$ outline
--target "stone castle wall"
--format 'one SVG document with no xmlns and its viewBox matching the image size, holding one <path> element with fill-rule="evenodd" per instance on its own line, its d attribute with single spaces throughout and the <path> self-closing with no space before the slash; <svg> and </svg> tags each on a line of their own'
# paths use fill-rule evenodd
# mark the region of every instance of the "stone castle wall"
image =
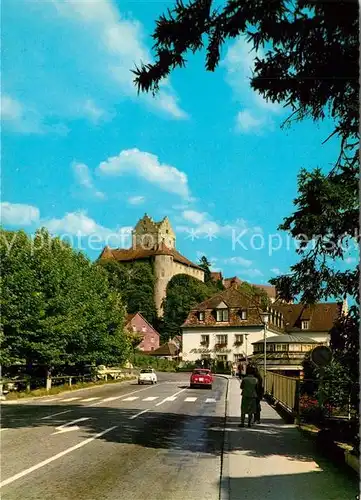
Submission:
<svg viewBox="0 0 361 500">
<path fill-rule="evenodd" d="M 204 281 L 204 274 L 203 270 L 197 269 L 174 261 L 172 256 L 162 255 L 158 255 L 154 257 L 154 272 L 156 280 L 154 296 L 157 313 L 161 318 L 163 315 L 163 311 L 162 304 L 163 300 L 166 296 L 166 289 L 169 282 L 175 275 L 184 274 L 191 276 L 200 280 L 200 281 Z"/>
</svg>

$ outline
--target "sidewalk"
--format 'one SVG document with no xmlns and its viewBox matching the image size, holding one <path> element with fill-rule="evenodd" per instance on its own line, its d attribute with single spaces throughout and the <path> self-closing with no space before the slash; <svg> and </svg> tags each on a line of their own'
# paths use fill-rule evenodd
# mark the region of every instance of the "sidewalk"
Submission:
<svg viewBox="0 0 361 500">
<path fill-rule="evenodd" d="M 229 382 L 226 429 L 221 490 L 220 500 L 279 500 L 284 498 L 288 500 L 354 500 L 359 493 L 357 477 L 341 470 L 324 458 L 318 456 L 313 443 L 301 435 L 295 425 L 285 424 L 276 411 L 265 402 L 262 402 L 261 424 L 255 425 L 251 428 L 239 428 L 240 418 L 240 385 L 238 379 L 230 378 Z"/>
</svg>

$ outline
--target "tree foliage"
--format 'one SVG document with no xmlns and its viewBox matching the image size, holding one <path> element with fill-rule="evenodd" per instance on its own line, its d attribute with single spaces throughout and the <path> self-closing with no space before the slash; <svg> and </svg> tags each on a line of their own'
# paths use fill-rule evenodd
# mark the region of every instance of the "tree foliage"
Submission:
<svg viewBox="0 0 361 500">
<path fill-rule="evenodd" d="M 45 229 L 39 229 L 33 239 L 21 231 L 17 232 L 1 231 L 0 236 L 1 275 L 2 295 L 1 303 L 2 313 L 2 362 L 7 365 L 16 362 L 30 366 L 41 365 L 49 369 L 53 366 L 80 363 L 110 364 L 114 362 L 121 363 L 127 359 L 129 347 L 123 332 L 124 309 L 120 296 L 109 287 L 106 273 L 100 268 L 92 264 L 85 256 L 57 238 L 52 238 Z"/>
<path fill-rule="evenodd" d="M 262 310 L 266 310 L 266 309 L 271 303 L 269 298 L 267 294 L 264 290 L 246 282 L 242 282 L 242 283 L 238 285 L 238 289 L 246 294 L 252 298 L 256 304 L 260 306 Z"/>
<path fill-rule="evenodd" d="M 249 42 L 255 51 L 255 69 L 250 84 L 253 89 L 272 102 L 283 103 L 292 113 L 286 123 L 307 118 L 322 120 L 328 115 L 336 122 L 333 134 L 340 138 L 341 151 L 331 172 L 323 173 L 319 170 L 311 172 L 302 171 L 299 178 L 299 196 L 295 201 L 297 211 L 279 228 L 290 232 L 294 238 L 303 233 L 308 241 L 315 239 L 323 240 L 310 250 L 301 244 L 299 251 L 301 262 L 291 268 L 291 274 L 272 279 L 283 299 L 290 300 L 302 290 L 301 301 L 310 302 L 334 295 L 349 293 L 355 297 L 355 284 L 358 280 L 358 270 L 342 272 L 333 270 L 330 259 L 344 256 L 345 251 L 328 247 L 325 241 L 342 242 L 350 241 L 359 231 L 357 185 L 358 179 L 359 83 L 358 79 L 359 69 L 359 24 L 357 0 L 322 2 L 314 0 L 298 0 L 291 2 L 284 0 L 229 0 L 221 7 L 215 7 L 213 0 L 195 0 L 186 5 L 181 1 L 177 1 L 174 8 L 157 20 L 154 34 L 155 63 L 143 65 L 135 70 L 135 82 L 139 90 L 157 92 L 161 80 L 169 75 L 174 68 L 186 66 L 186 53 L 206 49 L 206 69 L 213 72 L 218 65 L 222 48 L 227 41 L 240 37 Z M 268 50 L 257 53 L 259 49 L 264 47 Z"/>
<path fill-rule="evenodd" d="M 155 278 L 152 267 L 150 263 L 137 261 L 131 264 L 105 260 L 98 263 L 107 270 L 110 283 L 115 290 L 120 293 L 128 313 L 131 314 L 139 312 L 146 318 L 148 322 L 154 325 L 156 321 L 157 316 L 154 298 L 154 292 Z"/>
<path fill-rule="evenodd" d="M 175 276 L 169 281 L 164 302 L 164 321 L 162 331 L 163 340 L 167 340 L 168 337 L 172 337 L 181 334 L 181 325 L 183 324 L 192 308 L 197 304 L 205 300 L 217 292 L 211 287 L 195 278 L 184 274 L 180 274 Z"/>
</svg>

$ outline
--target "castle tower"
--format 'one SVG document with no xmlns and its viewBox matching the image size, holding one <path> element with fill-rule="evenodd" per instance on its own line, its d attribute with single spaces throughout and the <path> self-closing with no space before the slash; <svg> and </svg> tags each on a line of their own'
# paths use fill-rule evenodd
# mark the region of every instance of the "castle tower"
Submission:
<svg viewBox="0 0 361 500">
<path fill-rule="evenodd" d="M 175 248 L 175 241 L 176 239 L 175 234 L 170 224 L 168 217 L 165 217 L 161 222 L 154 222 L 152 218 L 145 214 L 143 218 L 139 220 L 132 233 L 132 248 L 152 249 L 162 244 L 171 249 Z"/>
</svg>

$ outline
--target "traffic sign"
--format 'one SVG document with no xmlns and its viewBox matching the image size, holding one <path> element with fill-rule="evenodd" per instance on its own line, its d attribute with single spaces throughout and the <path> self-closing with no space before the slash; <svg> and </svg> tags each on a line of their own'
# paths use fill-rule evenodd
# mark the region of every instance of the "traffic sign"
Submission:
<svg viewBox="0 0 361 500">
<path fill-rule="evenodd" d="M 330 348 L 326 346 L 316 346 L 311 352 L 311 361 L 316 365 L 320 367 L 323 367 L 331 363 L 332 357 L 332 352 Z"/>
</svg>

